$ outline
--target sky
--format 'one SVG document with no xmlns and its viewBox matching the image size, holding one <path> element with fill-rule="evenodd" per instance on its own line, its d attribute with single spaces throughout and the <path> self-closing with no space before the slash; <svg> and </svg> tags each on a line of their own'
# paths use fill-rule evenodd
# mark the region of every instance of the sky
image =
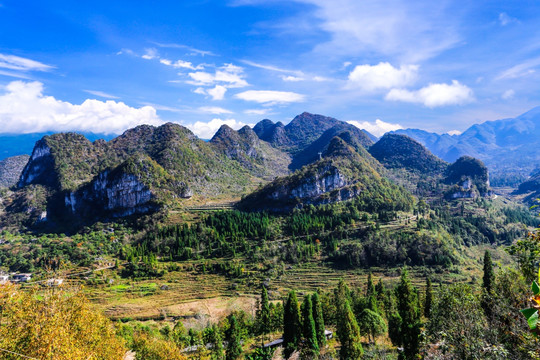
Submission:
<svg viewBox="0 0 540 360">
<path fill-rule="evenodd" d="M 186 126 L 201 138 L 209 139 L 223 123 L 237 129 L 247 124 L 252 126 L 264 118 L 287 123 L 304 111 L 335 117 L 381 136 L 384 132 L 401 128 L 418 128 L 441 133 L 459 133 L 475 123 L 517 116 L 540 104 L 540 0 L 506 1 L 323 0 L 123 1 L 36 1 L 0 0 L 0 133 L 27 133 L 53 131 L 74 131 L 117 134 L 140 124 L 158 125 L 170 121 Z"/>
</svg>

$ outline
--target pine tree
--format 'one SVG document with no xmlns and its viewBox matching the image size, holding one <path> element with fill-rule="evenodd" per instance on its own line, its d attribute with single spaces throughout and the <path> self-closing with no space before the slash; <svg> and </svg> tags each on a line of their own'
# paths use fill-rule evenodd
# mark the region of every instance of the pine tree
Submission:
<svg viewBox="0 0 540 360">
<path fill-rule="evenodd" d="M 317 337 L 317 343 L 321 349 L 326 343 L 325 326 L 324 322 L 324 318 L 322 310 L 321 302 L 317 293 L 312 294 L 312 308 L 313 318 L 314 318 Z"/>
<path fill-rule="evenodd" d="M 295 350 L 296 350 L 300 342 L 302 333 L 301 329 L 300 318 L 300 314 L 298 302 L 296 294 L 293 290 L 289 294 L 287 301 L 284 308 L 284 320 L 283 345 L 287 356 L 291 354 Z"/>
<path fill-rule="evenodd" d="M 432 297 L 433 295 L 432 290 L 432 286 L 430 278 L 428 277 L 426 281 L 426 288 L 424 306 L 424 315 L 426 318 L 430 318 L 432 305 Z"/>
<path fill-rule="evenodd" d="M 491 257 L 490 252 L 486 250 L 484 257 L 484 264 L 483 271 L 484 269 L 483 280 L 483 287 L 485 290 L 487 294 L 491 294 L 493 289 L 493 286 L 495 278 L 492 261 Z"/>
<path fill-rule="evenodd" d="M 241 355 L 242 351 L 240 335 L 239 327 L 237 321 L 236 317 L 233 315 L 229 315 L 229 327 L 226 333 L 226 340 L 228 344 L 226 352 L 226 360 L 235 360 Z"/>
<path fill-rule="evenodd" d="M 318 354 L 319 349 L 316 330 L 315 323 L 312 312 L 312 306 L 311 297 L 307 296 L 306 297 L 302 305 L 303 336 L 305 340 L 305 346 L 309 349 L 312 354 Z"/>
<path fill-rule="evenodd" d="M 345 300 L 339 311 L 338 317 L 339 319 L 339 325 L 337 328 L 337 335 L 341 344 L 340 353 L 340 360 L 359 360 L 363 355 L 363 348 L 362 348 L 360 331 L 355 317 L 352 311 L 348 300 Z"/>
<path fill-rule="evenodd" d="M 263 285 L 262 289 L 260 309 L 258 313 L 258 320 L 257 318 L 260 334 L 267 334 L 271 332 L 271 317 L 270 306 L 269 302 L 268 293 L 265 287 Z"/>
<path fill-rule="evenodd" d="M 411 283 L 406 270 L 404 268 L 401 275 L 400 284 L 396 287 L 397 306 L 399 314 L 401 318 L 401 339 L 406 359 L 414 359 L 417 355 L 419 351 L 420 341 L 420 333 L 421 329 L 420 312 L 417 291 Z"/>
</svg>

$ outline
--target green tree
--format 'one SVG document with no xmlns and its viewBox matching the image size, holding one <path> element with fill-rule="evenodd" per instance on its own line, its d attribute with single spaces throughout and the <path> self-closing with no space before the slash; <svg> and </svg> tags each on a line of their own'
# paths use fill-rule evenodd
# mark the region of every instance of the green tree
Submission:
<svg viewBox="0 0 540 360">
<path fill-rule="evenodd" d="M 384 320 L 378 313 L 373 311 L 369 309 L 364 309 L 359 317 L 360 331 L 364 334 L 368 336 L 368 341 L 375 343 L 375 338 L 387 332 L 387 328 L 386 324 Z"/>
<path fill-rule="evenodd" d="M 419 352 L 421 327 L 419 303 L 416 289 L 411 283 L 406 269 L 403 269 L 402 272 L 400 282 L 396 289 L 397 307 L 401 321 L 401 339 L 406 359 L 414 359 Z"/>
<path fill-rule="evenodd" d="M 363 354 L 363 348 L 361 342 L 361 336 L 359 327 L 356 319 L 352 311 L 348 300 L 345 301 L 338 311 L 338 318 L 339 323 L 337 329 L 337 335 L 341 344 L 340 353 L 340 360 L 357 360 L 362 358 Z"/>
<path fill-rule="evenodd" d="M 229 323 L 229 327 L 226 332 L 226 336 L 225 339 L 228 343 L 226 353 L 226 360 L 235 360 L 241 355 L 242 351 L 240 331 L 236 316 L 233 314 L 228 317 Z"/>
<path fill-rule="evenodd" d="M 311 354 L 318 354 L 319 350 L 315 323 L 312 312 L 312 308 L 313 308 L 310 296 L 307 296 L 302 304 L 303 335 L 305 342 L 305 346 L 309 349 Z"/>
<path fill-rule="evenodd" d="M 366 291 L 366 297 L 368 298 L 373 295 L 375 294 L 375 287 L 372 279 L 372 275 L 371 271 L 368 275 Z"/>
<path fill-rule="evenodd" d="M 317 343 L 321 349 L 326 343 L 325 326 L 323 313 L 320 299 L 317 293 L 312 294 L 312 309 L 313 317 L 315 322 L 315 326 L 317 337 Z"/>
<path fill-rule="evenodd" d="M 225 358 L 225 354 L 223 346 L 223 342 L 220 330 L 217 325 L 213 325 L 212 328 L 212 341 L 213 345 L 211 357 L 212 360 L 222 360 Z"/>
<path fill-rule="evenodd" d="M 487 249 L 485 252 L 483 264 L 483 287 L 487 294 L 491 294 L 492 292 L 495 279 L 495 276 L 490 252 Z"/>
<path fill-rule="evenodd" d="M 284 326 L 283 337 L 283 345 L 287 356 L 297 349 L 301 339 L 302 333 L 300 319 L 300 311 L 296 294 L 293 290 L 289 294 L 287 301 L 284 308 L 284 317 L 283 322 Z"/>
<path fill-rule="evenodd" d="M 432 284 L 430 278 L 428 277 L 426 281 L 426 286 L 424 304 L 424 317 L 429 318 L 431 313 L 433 297 L 432 286 Z"/>
<path fill-rule="evenodd" d="M 271 332 L 271 314 L 269 302 L 268 293 L 265 286 L 262 286 L 261 300 L 260 304 L 260 308 L 257 315 L 257 321 L 260 333 L 263 334 L 267 334 Z"/>
</svg>

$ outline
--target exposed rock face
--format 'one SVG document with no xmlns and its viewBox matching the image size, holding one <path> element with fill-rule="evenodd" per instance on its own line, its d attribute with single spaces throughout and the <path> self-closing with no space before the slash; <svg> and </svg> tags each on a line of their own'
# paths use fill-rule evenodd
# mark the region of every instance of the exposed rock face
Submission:
<svg viewBox="0 0 540 360">
<path fill-rule="evenodd" d="M 54 168 L 53 159 L 50 148 L 44 140 L 38 141 L 27 164 L 23 170 L 19 181 L 17 185 L 20 188 L 33 183 L 39 183 L 49 185 L 54 181 L 51 178 Z"/>
<path fill-rule="evenodd" d="M 282 188 L 272 193 L 272 198 L 275 200 L 286 198 L 298 198 L 302 199 L 309 198 L 314 198 L 321 195 L 346 186 L 348 182 L 338 168 L 332 165 L 328 165 L 313 176 L 305 179 L 298 185 L 292 188 Z"/>
<path fill-rule="evenodd" d="M 87 186 L 76 192 L 70 192 L 65 195 L 65 205 L 73 214 L 82 212 L 85 213 L 91 212 L 90 207 L 99 206 L 101 209 L 110 213 L 114 216 L 125 216 L 137 213 L 145 213 L 155 207 L 148 204 L 154 197 L 149 187 L 141 182 L 139 178 L 132 174 L 123 173 L 119 177 L 111 176 L 110 171 L 106 171 L 101 174 Z"/>
</svg>

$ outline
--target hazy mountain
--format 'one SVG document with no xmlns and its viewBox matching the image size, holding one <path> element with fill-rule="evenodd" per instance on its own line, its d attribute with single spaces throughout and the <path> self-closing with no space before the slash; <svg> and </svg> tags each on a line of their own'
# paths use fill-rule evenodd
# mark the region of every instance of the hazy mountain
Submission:
<svg viewBox="0 0 540 360">
<path fill-rule="evenodd" d="M 0 187 L 10 187 L 16 184 L 24 168 L 28 161 L 29 157 L 28 155 L 20 155 L 7 158 L 0 161 Z"/>
<path fill-rule="evenodd" d="M 472 126 L 460 135 L 451 136 L 447 134 L 440 135 L 415 129 L 398 130 L 394 133 L 407 135 L 415 139 L 425 146 L 432 152 L 444 160 L 452 162 L 465 154 L 482 160 L 488 166 L 495 177 L 506 177 L 510 174 L 518 174 L 523 177 L 540 164 L 540 111 L 539 106 L 515 118 L 504 119 L 476 124 Z"/>
</svg>

